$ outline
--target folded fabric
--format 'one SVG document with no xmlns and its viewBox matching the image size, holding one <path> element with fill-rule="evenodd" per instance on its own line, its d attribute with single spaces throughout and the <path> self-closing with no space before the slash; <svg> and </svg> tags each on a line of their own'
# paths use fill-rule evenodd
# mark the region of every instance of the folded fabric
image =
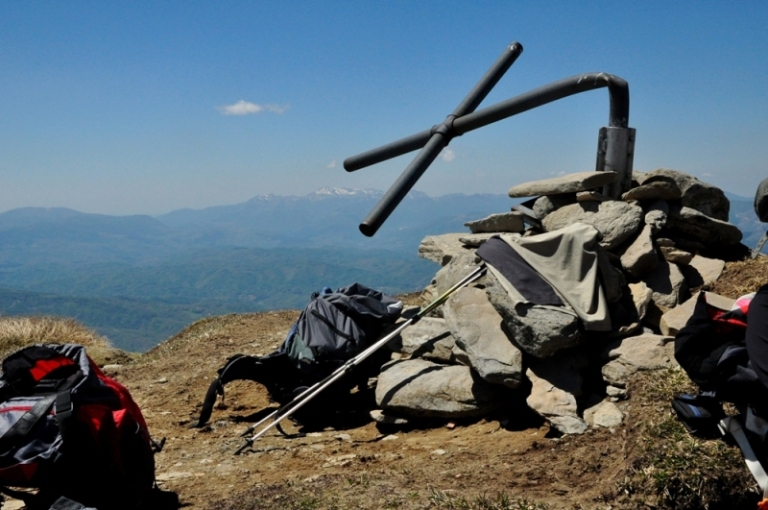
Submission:
<svg viewBox="0 0 768 510">
<path fill-rule="evenodd" d="M 507 234 L 499 236 L 516 254 L 523 261 L 549 285 L 564 303 L 568 305 L 582 321 L 586 330 L 599 331 L 611 331 L 611 324 L 606 299 L 600 283 L 597 252 L 599 233 L 594 227 L 581 223 L 575 223 L 569 226 L 550 232 L 529 237 L 523 237 Z M 547 305 L 553 304 L 540 302 L 542 296 L 539 284 L 535 284 L 537 290 L 533 291 L 523 288 L 536 280 L 528 276 L 515 276 L 510 281 L 499 268 L 489 261 L 493 273 L 502 280 L 502 284 L 516 303 L 525 303 Z M 492 258 L 498 258 L 499 249 L 492 245 L 488 250 Z M 499 266 L 513 267 L 516 263 L 510 258 Z M 477 255 L 484 257 L 479 249 Z M 518 271 L 522 266 L 517 264 Z"/>
</svg>

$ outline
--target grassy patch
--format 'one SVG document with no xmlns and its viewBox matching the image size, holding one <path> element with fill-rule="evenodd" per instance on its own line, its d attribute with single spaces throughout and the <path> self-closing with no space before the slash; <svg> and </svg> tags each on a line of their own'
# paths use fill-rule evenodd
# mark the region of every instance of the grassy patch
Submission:
<svg viewBox="0 0 768 510">
<path fill-rule="evenodd" d="M 455 496 L 442 491 L 431 489 L 430 503 L 430 507 L 449 510 L 547 510 L 551 507 L 539 503 L 535 503 L 521 498 L 512 498 L 504 493 L 498 493 L 493 498 L 486 495 L 482 495 L 475 498 L 469 499 L 463 496 Z"/>
<path fill-rule="evenodd" d="M 40 316 L 36 317 L 0 317 L 0 359 L 4 358 L 9 354 L 26 346 L 37 343 L 50 344 L 73 343 L 82 345 L 88 348 L 106 348 L 110 347 L 108 340 L 95 332 L 72 319 L 65 319 L 53 317 Z"/>
<path fill-rule="evenodd" d="M 641 508 L 650 504 L 654 508 L 683 510 L 754 508 L 758 498 L 756 487 L 737 447 L 727 445 L 723 440 L 700 440 L 689 435 L 672 411 L 670 401 L 675 394 L 696 391 L 681 369 L 670 369 L 634 380 L 632 400 L 640 401 L 645 408 L 635 414 L 639 418 L 633 427 L 635 439 L 626 476 L 619 484 L 619 491 L 627 497 L 631 507 Z"/>
</svg>

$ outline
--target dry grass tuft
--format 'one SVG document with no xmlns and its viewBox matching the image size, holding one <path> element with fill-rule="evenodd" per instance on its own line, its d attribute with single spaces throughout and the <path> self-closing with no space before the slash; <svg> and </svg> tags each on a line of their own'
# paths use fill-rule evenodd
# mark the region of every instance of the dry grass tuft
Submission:
<svg viewBox="0 0 768 510">
<path fill-rule="evenodd" d="M 110 348 L 109 341 L 92 330 L 72 319 L 42 316 L 34 317 L 0 317 L 0 359 L 4 358 L 9 354 L 26 346 L 37 343 L 49 343 L 53 344 L 68 343 L 80 344 L 88 348 Z"/>
<path fill-rule="evenodd" d="M 669 510 L 727 509 L 732 510 L 754 508 L 758 499 L 756 486 L 742 459 L 740 450 L 720 439 L 704 440 L 695 438 L 688 434 L 671 409 L 670 401 L 675 394 L 695 392 L 696 388 L 680 368 L 640 375 L 632 381 L 632 398 L 638 407 L 636 413 L 639 419 L 632 427 L 635 436 L 628 459 L 629 465 L 625 478 L 618 484 L 619 493 L 626 498 L 624 502 L 630 508 L 648 507 Z"/>
<path fill-rule="evenodd" d="M 726 263 L 723 273 L 711 288 L 712 292 L 735 299 L 741 296 L 755 291 L 762 286 L 768 283 L 768 256 L 760 256 L 755 260 L 750 259 Z"/>
</svg>

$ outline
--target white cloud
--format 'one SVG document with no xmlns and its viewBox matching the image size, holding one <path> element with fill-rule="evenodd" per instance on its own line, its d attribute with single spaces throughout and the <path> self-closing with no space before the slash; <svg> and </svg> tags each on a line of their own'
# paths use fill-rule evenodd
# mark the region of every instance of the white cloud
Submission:
<svg viewBox="0 0 768 510">
<path fill-rule="evenodd" d="M 450 162 L 454 160 L 455 158 L 455 154 L 453 150 L 448 148 L 446 148 L 442 151 L 441 156 L 442 160 L 446 162 Z"/>
<path fill-rule="evenodd" d="M 282 106 L 275 104 L 268 104 L 260 105 L 252 102 L 241 100 L 233 104 L 218 106 L 217 109 L 224 115 L 236 115 L 240 116 L 245 115 L 251 115 L 258 114 L 264 111 L 281 114 L 288 110 L 291 107 L 288 105 Z"/>
<path fill-rule="evenodd" d="M 326 165 L 326 168 L 331 169 L 333 169 L 337 167 L 337 160 L 335 159 L 331 161 Z"/>
</svg>

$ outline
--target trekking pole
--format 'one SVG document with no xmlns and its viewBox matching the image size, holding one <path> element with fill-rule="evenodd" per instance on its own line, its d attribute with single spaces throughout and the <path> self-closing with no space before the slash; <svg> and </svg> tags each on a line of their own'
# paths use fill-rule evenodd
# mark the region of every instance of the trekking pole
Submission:
<svg viewBox="0 0 768 510">
<path fill-rule="evenodd" d="M 405 329 L 416 322 L 442 304 L 456 291 L 483 276 L 488 271 L 483 263 L 472 272 L 450 288 L 415 315 L 401 324 L 394 330 L 348 361 L 327 377 L 306 390 L 288 403 L 282 406 L 253 426 L 252 430 L 275 415 L 274 421 L 253 436 L 246 439 L 245 443 L 234 453 L 238 455 L 280 422 L 294 413 L 331 384 L 342 377 L 348 372 L 398 335 Z"/>
</svg>

